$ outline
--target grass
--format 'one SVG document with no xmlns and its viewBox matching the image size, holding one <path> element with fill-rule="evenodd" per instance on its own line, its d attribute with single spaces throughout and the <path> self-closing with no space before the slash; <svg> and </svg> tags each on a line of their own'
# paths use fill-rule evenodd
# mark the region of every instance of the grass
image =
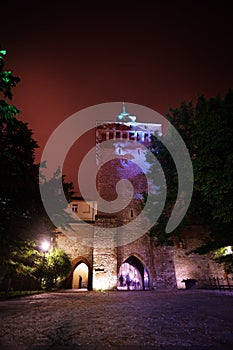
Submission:
<svg viewBox="0 0 233 350">
<path fill-rule="evenodd" d="M 0 300 L 5 300 L 10 299 L 16 297 L 27 296 L 31 295 L 45 293 L 49 291 L 47 290 L 35 290 L 29 291 L 25 290 L 27 291 L 14 291 L 4 292 L 0 292 Z"/>
</svg>

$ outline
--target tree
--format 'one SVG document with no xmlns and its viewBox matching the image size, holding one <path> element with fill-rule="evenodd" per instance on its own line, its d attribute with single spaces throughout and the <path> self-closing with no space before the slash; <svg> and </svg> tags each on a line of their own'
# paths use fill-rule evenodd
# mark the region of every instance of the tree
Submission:
<svg viewBox="0 0 233 350">
<path fill-rule="evenodd" d="M 150 230 L 150 235 L 156 237 L 158 245 L 166 244 L 167 245 L 173 245 L 172 237 L 174 233 L 168 235 L 165 231 L 166 226 L 176 200 L 177 192 L 177 171 L 173 160 L 170 154 L 166 148 L 163 143 L 163 137 L 159 138 L 155 135 L 151 135 L 151 142 L 149 146 L 150 151 L 146 155 L 146 161 L 150 164 L 150 168 L 148 173 L 148 177 L 152 180 L 153 184 L 157 189 L 152 197 L 154 203 L 158 203 L 161 199 L 162 192 L 166 190 L 157 184 L 157 180 L 160 172 L 163 171 L 166 179 L 166 186 L 167 196 L 165 205 L 162 213 L 157 221 L 156 225 L 152 226 Z M 159 162 L 162 168 L 163 169 L 159 169 L 157 162 L 155 161 L 155 157 Z M 156 207 L 152 205 L 150 208 L 151 211 L 155 211 Z M 147 201 L 147 197 L 144 193 L 144 201 Z M 148 217 L 153 217 L 150 212 Z"/>
<path fill-rule="evenodd" d="M 74 194 L 73 187 L 73 182 L 65 182 L 65 176 L 61 174 L 61 169 L 58 167 L 52 177 L 48 178 L 41 172 L 40 175 L 40 192 L 44 202 L 45 207 L 49 216 L 54 224 L 58 227 L 66 228 L 70 227 L 70 223 L 74 221 L 74 219 L 70 214 L 66 212 L 67 206 L 67 201 L 70 202 Z M 64 196 L 62 195 L 64 191 Z"/>
<path fill-rule="evenodd" d="M 233 93 L 230 89 L 223 99 L 219 96 L 207 99 L 203 96 L 198 96 L 196 104 L 182 102 L 179 108 L 171 109 L 167 117 L 179 132 L 184 140 L 189 150 L 193 164 L 195 181 L 193 199 L 187 215 L 192 223 L 197 223 L 208 226 L 211 232 L 210 239 L 197 251 L 204 253 L 224 246 L 233 245 L 232 229 L 233 213 L 233 184 L 232 180 L 233 172 L 233 145 L 232 141 L 233 137 Z"/>
<path fill-rule="evenodd" d="M 233 274 L 233 253 L 232 246 L 226 246 L 228 247 L 223 247 L 218 249 L 215 253 L 215 261 L 218 263 L 223 264 L 225 272 L 228 274 Z"/>
<path fill-rule="evenodd" d="M 57 286 L 57 283 L 61 282 L 68 274 L 71 270 L 72 266 L 70 257 L 62 250 L 57 248 L 54 248 L 44 256 L 43 263 L 42 262 L 44 277 L 44 287 L 49 288 L 56 286 Z"/>
<path fill-rule="evenodd" d="M 158 244 L 172 244 L 174 236 L 178 236 L 182 241 L 182 228 L 196 224 L 204 226 L 209 229 L 210 235 L 209 239 L 205 241 L 201 247 L 197 248 L 194 252 L 202 254 L 212 251 L 219 248 L 233 245 L 232 229 L 233 213 L 233 169 L 232 165 L 233 161 L 233 93 L 230 89 L 224 98 L 216 97 L 207 99 L 203 96 L 198 96 L 196 103 L 190 102 L 182 102 L 178 108 L 171 109 L 167 115 L 168 120 L 172 123 L 183 139 L 189 151 L 192 160 L 194 171 L 194 189 L 191 204 L 184 219 L 177 229 L 170 234 L 165 234 L 165 227 L 173 209 L 177 194 L 177 173 L 175 164 L 171 156 L 163 143 L 163 137 L 160 141 L 155 135 L 151 141 L 150 150 L 158 159 L 166 177 L 167 193 L 167 200 L 162 214 L 159 219 L 157 224 L 150 229 L 150 234 L 156 237 Z M 147 160 L 151 165 L 149 174 L 153 177 L 159 171 L 157 166 L 148 153 Z M 222 261 L 227 260 L 228 268 L 228 272 L 230 270 L 229 261 L 232 261 L 232 256 L 217 258 Z M 158 201 L 159 193 L 156 193 Z"/>
<path fill-rule="evenodd" d="M 34 165 L 35 150 L 38 146 L 36 141 L 32 137 L 33 133 L 28 127 L 27 123 L 24 123 L 16 118 L 19 113 L 18 109 L 6 101 L 12 99 L 12 89 L 21 80 L 14 76 L 11 71 L 4 71 L 4 62 L 5 50 L 0 50 L 0 165 L 0 215 L 1 219 L 0 234 L 0 262 L 1 269 L 0 276 L 3 277 L 15 270 L 15 265 L 12 257 L 17 249 L 19 249 L 26 238 L 27 228 L 33 213 L 36 209 L 37 196 L 36 191 L 38 180 L 38 165 Z"/>
<path fill-rule="evenodd" d="M 47 237 L 51 236 L 54 226 L 51 222 L 46 213 L 41 200 L 39 188 L 39 165 L 35 163 L 35 151 L 38 146 L 37 142 L 33 138 L 33 134 L 32 130 L 28 128 L 28 124 L 21 121 L 17 118 L 20 111 L 14 106 L 7 101 L 12 99 L 12 89 L 21 80 L 9 71 L 4 71 L 4 57 L 6 54 L 6 50 L 0 50 L 0 215 L 1 219 L 0 234 L 0 285 L 5 284 L 6 288 L 10 289 L 10 282 L 13 277 L 26 275 L 35 278 L 38 271 L 38 266 L 40 259 L 38 251 L 36 248 L 36 241 L 41 239 L 44 234 Z M 64 181 L 64 176 L 62 176 L 62 181 L 68 201 L 73 193 L 73 184 Z"/>
<path fill-rule="evenodd" d="M 35 193 L 38 181 L 38 165 L 34 165 L 35 154 L 35 150 L 38 146 L 37 142 L 32 137 L 33 133 L 28 127 L 27 123 L 24 123 L 16 118 L 19 113 L 18 109 L 8 103 L 6 99 L 12 99 L 12 94 L 11 89 L 19 82 L 19 78 L 13 76 L 12 72 L 3 70 L 4 65 L 3 58 L 6 53 L 4 50 L 0 50 L 0 93 L 4 99 L 0 99 L 0 161 L 1 165 L 0 170 L 0 204 L 1 216 L 4 220 L 4 225 L 1 225 L 1 229 L 5 231 L 7 227 L 7 233 L 13 236 L 15 231 L 15 225 L 18 224 L 19 229 L 22 224 L 29 216 L 29 208 L 33 210 L 32 193 Z M 12 227 L 12 220 L 14 217 L 14 227 Z M 30 198 L 30 207 L 28 202 Z M 1 237 L 4 238 L 2 233 Z"/>
</svg>

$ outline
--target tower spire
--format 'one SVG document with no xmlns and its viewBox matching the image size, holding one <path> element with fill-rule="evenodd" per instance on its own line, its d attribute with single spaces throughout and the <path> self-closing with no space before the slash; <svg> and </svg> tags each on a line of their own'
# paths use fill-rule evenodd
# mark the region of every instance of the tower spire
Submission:
<svg viewBox="0 0 233 350">
<path fill-rule="evenodd" d="M 124 99 L 123 98 L 122 106 L 122 110 L 121 114 L 117 115 L 117 121 L 122 122 L 135 122 L 136 120 L 136 116 L 131 116 L 127 111 L 126 113 L 126 108 Z"/>
<path fill-rule="evenodd" d="M 122 115 L 126 115 L 127 113 L 126 114 L 126 109 L 124 100 L 123 98 L 122 111 Z"/>
</svg>

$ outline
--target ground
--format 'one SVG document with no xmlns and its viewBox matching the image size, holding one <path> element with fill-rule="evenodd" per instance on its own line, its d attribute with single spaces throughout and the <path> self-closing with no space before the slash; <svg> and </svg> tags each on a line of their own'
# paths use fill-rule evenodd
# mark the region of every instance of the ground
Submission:
<svg viewBox="0 0 233 350">
<path fill-rule="evenodd" d="M 76 349 L 105 349 L 110 347 L 114 349 L 211 349 L 227 349 L 233 348 L 233 292 L 220 292 L 192 290 L 162 291 L 86 292 L 70 291 L 42 294 L 10 300 L 0 302 L 0 349 L 7 349 Z"/>
</svg>

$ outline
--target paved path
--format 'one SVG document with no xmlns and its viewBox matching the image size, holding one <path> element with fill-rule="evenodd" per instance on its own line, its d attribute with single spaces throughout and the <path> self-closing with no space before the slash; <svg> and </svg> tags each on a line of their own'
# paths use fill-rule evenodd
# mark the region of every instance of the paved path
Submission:
<svg viewBox="0 0 233 350">
<path fill-rule="evenodd" d="M 210 349 L 233 349 L 233 293 L 229 294 L 192 290 L 177 291 L 99 292 L 74 292 L 70 291 L 36 295 L 0 302 L 0 349 L 65 349 L 105 349 L 110 347 L 114 349 Z"/>
</svg>

